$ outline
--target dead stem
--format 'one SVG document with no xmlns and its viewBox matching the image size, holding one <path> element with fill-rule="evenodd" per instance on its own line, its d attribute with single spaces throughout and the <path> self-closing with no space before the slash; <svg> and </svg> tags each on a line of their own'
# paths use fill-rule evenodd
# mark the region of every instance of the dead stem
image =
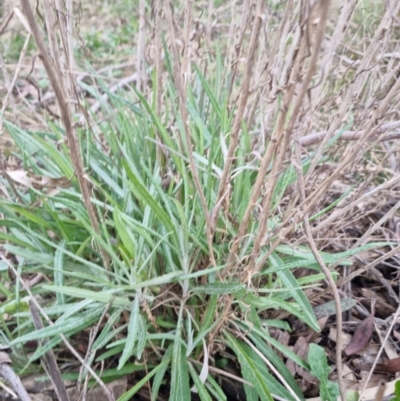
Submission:
<svg viewBox="0 0 400 401">
<path fill-rule="evenodd" d="M 187 151 L 189 158 L 190 169 L 197 192 L 202 206 L 206 221 L 207 241 L 210 259 L 213 266 L 216 266 L 216 264 L 212 242 L 213 237 L 212 226 L 205 196 L 199 179 L 196 165 L 194 160 L 192 148 L 192 141 L 188 124 L 188 113 L 186 105 L 186 88 L 185 83 L 190 79 L 187 75 L 187 71 L 184 71 L 185 77 L 185 82 L 182 78 L 182 72 L 179 67 L 179 59 L 178 50 L 176 44 L 174 23 L 170 5 L 168 1 L 166 1 L 167 16 L 168 18 L 170 28 L 172 53 L 174 60 L 174 79 L 179 97 L 179 108 L 187 142 Z M 188 2 L 185 9 L 185 25 L 188 24 L 187 20 L 189 17 L 191 6 L 191 2 Z M 189 65 L 189 61 L 187 59 L 191 53 L 187 54 L 188 48 L 185 52 L 186 56 L 184 65 Z"/>
<path fill-rule="evenodd" d="M 101 237 L 101 233 L 96 212 L 91 201 L 91 193 L 88 182 L 85 177 L 84 168 L 79 145 L 73 128 L 69 106 L 62 86 L 57 76 L 61 76 L 61 71 L 56 72 L 54 65 L 58 66 L 60 64 L 52 62 L 45 46 L 42 36 L 28 0 L 21 0 L 21 4 L 26 16 L 33 36 L 39 51 L 41 59 L 45 67 L 53 88 L 59 105 L 71 155 L 71 159 L 77 176 L 85 205 L 94 230 L 99 237 Z M 107 252 L 99 245 L 100 250 L 106 269 L 110 270 L 110 261 Z M 53 59 L 58 60 L 54 55 Z M 50 40 L 52 35 L 48 35 Z M 51 26 L 50 32 L 53 30 Z"/>
</svg>

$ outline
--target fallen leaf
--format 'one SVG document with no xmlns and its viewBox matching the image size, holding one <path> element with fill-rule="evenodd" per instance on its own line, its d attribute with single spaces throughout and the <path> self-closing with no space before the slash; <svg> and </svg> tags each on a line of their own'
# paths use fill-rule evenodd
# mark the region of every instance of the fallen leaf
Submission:
<svg viewBox="0 0 400 401">
<path fill-rule="evenodd" d="M 15 170 L 13 171 L 6 171 L 5 173 L 14 181 L 24 186 L 29 187 L 33 186 L 34 180 L 33 180 L 29 177 L 28 176 L 27 172 L 23 170 Z"/>
<path fill-rule="evenodd" d="M 38 189 L 45 187 L 54 188 L 67 188 L 71 186 L 71 181 L 65 177 L 59 177 L 55 178 L 46 176 L 41 176 L 30 174 L 24 170 L 15 170 L 11 171 L 6 171 L 6 174 L 14 181 L 24 186 L 28 187 L 32 187 Z"/>
<path fill-rule="evenodd" d="M 352 339 L 352 337 L 350 334 L 342 332 L 341 335 L 342 346 L 346 348 L 351 341 Z M 331 327 L 329 332 L 328 336 L 331 341 L 336 342 L 337 334 L 336 335 L 337 331 L 336 328 Z"/>
<path fill-rule="evenodd" d="M 329 301 L 327 302 L 319 305 L 313 308 L 313 310 L 315 314 L 317 319 L 322 318 L 320 317 L 334 315 L 336 314 L 336 310 L 335 301 Z M 340 301 L 342 312 L 349 310 L 356 305 L 356 301 L 350 298 L 342 298 Z"/>
<path fill-rule="evenodd" d="M 349 382 L 356 382 L 356 377 L 353 371 L 348 365 L 344 364 L 343 365 L 343 370 L 342 368 L 343 377 Z M 348 388 L 348 386 L 345 387 Z"/>
<path fill-rule="evenodd" d="M 383 363 L 377 364 L 375 369 L 381 372 L 392 374 L 396 373 L 400 371 L 400 357 L 398 357 L 389 360 Z"/>
<path fill-rule="evenodd" d="M 307 371 L 303 368 L 295 363 L 289 358 L 286 363 L 289 370 L 293 375 L 297 374 L 304 379 L 309 383 L 312 383 L 315 379 L 312 374 Z M 304 337 L 300 336 L 293 347 L 292 351 L 302 359 L 307 359 L 308 352 L 309 348 L 309 344 Z"/>
<path fill-rule="evenodd" d="M 348 345 L 345 350 L 346 355 L 353 355 L 365 348 L 369 341 L 372 335 L 374 318 L 371 314 L 370 316 L 360 323 L 356 329 L 352 339 Z"/>
</svg>

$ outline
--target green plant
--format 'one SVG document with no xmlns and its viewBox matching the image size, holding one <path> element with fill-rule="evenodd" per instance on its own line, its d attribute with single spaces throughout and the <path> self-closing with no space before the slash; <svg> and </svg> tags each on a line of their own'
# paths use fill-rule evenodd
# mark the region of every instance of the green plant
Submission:
<svg viewBox="0 0 400 401">
<path fill-rule="evenodd" d="M 192 389 L 202 400 L 227 398 L 214 366 L 228 366 L 232 357 L 239 361 L 244 390 L 249 400 L 270 400 L 275 396 L 288 400 L 304 400 L 304 395 L 279 354 L 311 372 L 321 381 L 321 398 L 331 401 L 338 390 L 328 379 L 329 370 L 323 349 L 312 344 L 307 362 L 274 338 L 274 328 L 291 331 L 290 323 L 282 319 L 282 313 L 294 316 L 314 331 L 320 330 L 307 290 L 320 285 L 325 276 L 320 269 L 322 264 L 331 269 L 331 277 L 338 279 L 334 267 L 351 265 L 353 255 L 388 243 L 361 240 L 344 252 L 312 252 L 313 236 L 303 235 L 304 227 L 312 221 L 315 238 L 328 226 L 336 235 L 349 208 L 355 206 L 364 184 L 361 180 L 353 182 L 336 199 L 327 202 L 325 196 L 333 181 L 345 174 L 353 162 L 361 159 L 366 140 L 339 155 L 340 141 L 357 120 L 342 107 L 329 104 L 333 101 L 321 88 L 330 88 L 329 81 L 316 88 L 323 105 L 328 104 L 340 117 L 329 122 L 328 141 L 308 149 L 299 133 L 308 134 L 306 91 L 313 78 L 315 64 L 306 62 L 305 36 L 294 37 L 276 48 L 273 83 L 264 73 L 265 59 L 255 57 L 261 29 L 261 12 L 255 14 L 251 37 L 245 33 L 252 10 L 246 10 L 239 27 L 241 43 L 237 47 L 224 38 L 215 42 L 213 50 L 196 63 L 184 52 L 179 52 L 175 30 L 170 28 L 158 49 L 164 56 L 161 68 L 150 73 L 152 91 L 134 89 L 114 91 L 100 78 L 91 83 L 79 82 L 82 89 L 100 103 L 98 115 L 88 115 L 92 127 L 76 125 L 76 134 L 100 228 L 94 229 L 81 194 L 63 129 L 51 122 L 46 132 L 28 131 L 7 120 L 3 125 L 14 140 L 20 171 L 7 170 L 1 182 L 9 196 L 1 199 L 0 239 L 9 257 L 2 262 L 0 273 L 5 282 L 9 268 L 17 278 L 8 286 L 0 286 L 5 301 L 0 308 L 0 317 L 7 313 L 12 319 L 0 321 L 1 340 L 12 346 L 19 371 L 33 370 L 34 363 L 50 348 L 61 348 L 61 333 L 75 343 L 76 335 L 94 327 L 99 331 L 87 356 L 90 365 L 106 361 L 112 364 L 104 380 L 140 371 L 139 380 L 120 400 L 128 400 L 151 379 L 151 398 L 155 400 L 162 389 L 169 392 L 171 400 L 187 399 Z M 47 316 L 55 323 L 35 332 L 28 307 L 29 291 L 37 298 Z M 273 4 L 277 38 L 292 25 L 292 11 Z M 19 279 L 39 274 L 47 278 L 28 291 Z M 387 109 L 369 121 L 365 132 L 371 133 Z M 324 125 L 323 106 L 314 112 L 315 126 Z M 25 344 L 47 338 L 49 342 L 31 352 Z M 318 173 L 331 162 L 338 164 L 330 174 Z M 241 48 L 247 63 L 237 69 L 239 52 Z M 91 44 L 102 52 L 96 31 Z M 295 272 L 300 268 L 310 274 L 299 279 Z M 358 86 L 358 80 L 346 95 L 347 101 Z M 102 253 L 111 258 L 108 269 Z M 259 81 L 251 81 L 255 73 Z"/>
<path fill-rule="evenodd" d="M 324 349 L 316 344 L 310 344 L 309 349 L 308 358 L 308 362 L 311 368 L 311 373 L 320 380 L 320 396 L 322 401 L 335 401 L 339 395 L 339 389 L 337 384 L 327 380 L 330 370 Z"/>
<path fill-rule="evenodd" d="M 389 401 L 399 401 L 400 399 L 400 381 L 396 381 L 395 384 L 395 392 L 394 390 L 395 397 L 394 397 Z"/>
<path fill-rule="evenodd" d="M 102 237 L 94 232 L 80 196 L 66 145 L 57 146 L 55 141 L 62 138 L 62 133 L 56 129 L 51 133 L 29 133 L 9 123 L 5 124 L 18 147 L 25 169 L 34 177 L 50 177 L 56 183 L 64 177 L 71 181 L 68 188 L 58 188 L 57 193 L 48 195 L 40 188 L 16 188 L 15 201 L 2 199 L 1 206 L 4 216 L 0 223 L 9 233 L 0 232 L 0 238 L 9 243 L 3 247 L 19 259 L 19 270 L 25 273 L 42 273 L 53 277 L 53 284 L 44 283 L 34 287 L 33 293 L 41 296 L 45 312 L 55 319 L 55 324 L 38 331 L 32 331 L 25 299 L 26 293 L 17 282 L 1 310 L 11 314 L 22 323 L 14 328 L 3 322 L 2 329 L 15 349 L 20 360 L 24 359 L 23 343 L 50 337 L 49 345 L 37 349 L 25 362 L 29 364 L 41 357 L 47 349 L 60 343 L 59 332 L 70 337 L 96 323 L 107 307 L 109 316 L 93 346 L 92 361 L 99 361 L 114 355 L 118 356 L 118 370 L 123 369 L 133 357 L 146 360 L 157 366 L 158 356 L 152 352 L 150 345 L 167 349 L 170 343 L 172 354 L 153 373 L 161 384 L 160 374 L 169 366 L 175 400 L 188 390 L 190 376 L 200 394 L 214 394 L 222 391 L 216 382 L 205 381 L 189 358 L 198 358 L 209 341 L 222 341 L 212 332 L 224 321 L 219 301 L 224 297 L 233 297 L 233 311 L 238 311 L 235 334 L 245 333 L 263 356 L 267 357 L 289 384 L 285 387 L 268 372 L 260 355 L 227 330 L 225 337 L 229 346 L 241 361 L 243 377 L 255 385 L 255 389 L 246 387 L 246 391 L 264 398 L 269 392 L 292 400 L 291 388 L 300 400 L 302 395 L 295 382 L 275 353 L 274 347 L 309 370 L 308 364 L 277 344 L 269 334 L 268 320 L 261 322 L 258 316 L 263 311 L 282 309 L 298 317 L 315 330 L 319 330 L 313 311 L 300 283 L 290 271 L 300 266 L 319 272 L 318 264 L 308 248 L 278 245 L 256 277 L 262 284 L 256 292 L 233 276 L 224 282 L 221 278 L 230 243 L 248 195 L 239 190 L 246 182 L 251 188 L 254 172 L 244 168 L 246 146 L 238 150 L 237 175 L 231 182 L 234 189 L 230 209 L 220 217 L 213 247 L 218 265 L 209 266 L 207 240 L 204 234 L 205 217 L 179 144 L 183 140 L 179 128 L 182 123 L 176 112 L 177 129 L 172 137 L 159 117 L 143 97 L 134 105 L 120 96 L 109 93 L 114 105 L 111 118 L 100 124 L 101 131 L 95 134 L 82 130 L 80 134 L 82 150 L 96 197 L 93 201 L 101 219 Z M 219 170 L 223 157 L 218 134 L 229 129 L 229 119 L 213 94 L 212 83 L 199 74 L 198 87 L 209 95 L 201 97 L 194 93 L 189 97 L 190 123 L 195 134 L 194 151 L 199 177 L 210 202 L 214 199 Z M 166 145 L 171 158 L 163 168 L 158 165 L 155 138 L 156 128 Z M 321 254 L 326 264 L 333 264 L 355 253 L 376 246 L 371 244 L 357 250 L 340 254 Z M 92 239 L 105 249 L 112 259 L 112 271 L 106 271 Z M 291 182 L 283 172 L 277 186 L 276 197 L 280 195 Z M 252 240 L 246 240 L 239 256 L 244 259 L 251 256 Z M 252 219 L 249 238 L 258 230 L 258 219 Z M 322 276 L 317 274 L 307 279 L 307 286 L 318 282 Z M 123 310 L 129 313 L 129 323 L 119 324 Z M 163 184 L 162 170 L 169 172 L 171 179 L 168 185 Z M 280 223 L 278 214 L 269 223 L 273 227 Z M 174 87 L 170 85 L 170 98 L 175 98 Z M 200 284 L 200 277 L 206 277 L 209 284 Z M 244 134 L 242 143 L 249 143 L 249 138 Z M 245 321 L 240 318 L 242 312 L 248 317 Z M 118 338 L 125 331 L 127 337 Z"/>
</svg>

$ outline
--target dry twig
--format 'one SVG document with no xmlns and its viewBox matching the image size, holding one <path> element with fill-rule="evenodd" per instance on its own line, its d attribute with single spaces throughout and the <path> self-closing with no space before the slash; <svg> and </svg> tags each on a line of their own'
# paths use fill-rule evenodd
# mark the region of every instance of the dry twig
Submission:
<svg viewBox="0 0 400 401">
<path fill-rule="evenodd" d="M 11 367 L 11 360 L 8 355 L 4 352 L 0 352 L 0 375 L 4 377 L 13 387 L 16 392 L 22 401 L 31 401 L 30 397 L 23 385 L 19 377 L 15 373 Z"/>
<path fill-rule="evenodd" d="M 212 243 L 213 232 L 211 228 L 212 224 L 209 213 L 206 200 L 199 178 L 192 150 L 192 141 L 188 124 L 188 113 L 186 105 L 186 89 L 179 66 L 179 56 L 175 38 L 175 30 L 170 3 L 166 0 L 166 7 L 171 37 L 171 44 L 174 63 L 174 79 L 176 87 L 178 91 L 179 99 L 179 108 L 187 142 L 187 151 L 189 158 L 190 169 L 197 192 L 202 206 L 206 221 L 207 239 L 209 254 L 212 265 L 216 267 L 216 263 Z M 192 2 L 188 2 L 185 9 L 186 18 L 189 18 Z M 189 61 L 186 61 L 186 65 L 188 65 Z M 188 76 L 185 80 L 189 80 Z M 186 57 L 190 57 L 187 54 Z"/>
<path fill-rule="evenodd" d="M 45 353 L 51 380 L 58 398 L 58 401 L 70 401 L 66 388 L 63 381 L 62 382 L 61 375 L 53 352 L 51 349 Z M 43 329 L 43 324 L 40 317 L 38 310 L 34 302 L 30 301 L 29 304 L 32 317 L 34 325 L 37 330 Z M 49 340 L 44 340 L 42 345 L 45 345 Z"/>
<path fill-rule="evenodd" d="M 87 210 L 94 230 L 99 237 L 101 236 L 97 215 L 91 200 L 91 191 L 85 176 L 83 163 L 79 145 L 73 128 L 70 110 L 63 88 L 58 78 L 61 74 L 60 69 L 57 73 L 54 66 L 60 65 L 52 62 L 45 46 L 42 36 L 28 0 L 21 0 L 21 4 L 27 18 L 32 34 L 34 38 L 44 65 L 52 85 L 59 105 L 63 123 L 64 125 L 74 169 L 78 179 L 84 202 Z M 109 270 L 110 266 L 109 257 L 106 251 L 100 246 L 100 252 L 104 261 L 106 269 Z M 51 35 L 49 35 L 49 39 L 52 40 Z M 53 31 L 52 26 L 49 32 Z M 55 45 L 52 49 L 56 49 Z"/>
</svg>

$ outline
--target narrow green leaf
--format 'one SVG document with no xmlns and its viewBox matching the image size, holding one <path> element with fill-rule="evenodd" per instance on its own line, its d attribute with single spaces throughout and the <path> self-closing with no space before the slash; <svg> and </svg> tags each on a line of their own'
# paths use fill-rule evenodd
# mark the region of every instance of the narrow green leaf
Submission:
<svg viewBox="0 0 400 401">
<path fill-rule="evenodd" d="M 190 362 L 188 365 L 190 373 L 191 376 L 195 385 L 197 392 L 199 396 L 202 401 L 212 401 L 212 399 L 209 394 L 204 384 L 202 383 L 196 370 L 192 365 Z"/>
<path fill-rule="evenodd" d="M 53 162 L 57 165 L 61 172 L 65 177 L 69 179 L 74 176 L 74 170 L 71 163 L 69 157 L 67 157 L 57 149 L 54 143 L 49 142 L 48 138 L 41 138 L 37 135 L 35 135 L 35 138 L 42 147 L 45 154 L 50 157 Z"/>
<path fill-rule="evenodd" d="M 55 336 L 61 334 L 67 335 L 68 334 L 79 326 L 91 324 L 92 319 L 96 318 L 100 316 L 103 308 L 96 307 L 89 311 L 84 312 L 79 314 L 78 317 L 73 317 L 66 320 L 57 321 L 54 325 L 48 326 L 43 328 L 21 336 L 14 339 L 9 345 L 13 345 L 46 338 Z"/>
<path fill-rule="evenodd" d="M 210 375 L 208 375 L 206 385 L 207 388 L 212 395 L 216 401 L 227 401 L 227 398 L 224 392 L 217 381 Z"/>
<path fill-rule="evenodd" d="M 282 309 L 296 316 L 301 320 L 304 318 L 303 313 L 300 307 L 295 303 L 289 303 L 279 298 L 274 298 L 260 297 L 252 293 L 248 293 L 243 299 L 243 303 L 253 305 L 257 308 L 261 310 L 276 309 Z"/>
<path fill-rule="evenodd" d="M 55 336 L 41 345 L 41 346 L 37 348 L 35 352 L 30 356 L 28 364 L 30 364 L 41 358 L 45 355 L 45 353 L 53 349 L 59 344 L 63 341 L 62 340 L 60 336 Z M 76 326 L 73 330 L 68 333 L 68 335 L 72 335 L 80 331 L 85 329 L 85 327 L 80 326 Z M 88 323 L 92 324 L 92 321 Z"/>
<path fill-rule="evenodd" d="M 196 292 L 201 292 L 210 295 L 218 295 L 231 294 L 244 289 L 246 288 L 245 284 L 241 283 L 229 283 L 216 282 L 205 285 L 196 287 L 191 291 Z"/>
<path fill-rule="evenodd" d="M 7 302 L 3 302 L 0 307 L 0 314 L 2 315 L 5 313 L 12 315 L 18 312 L 24 311 L 28 311 L 29 309 L 29 298 L 31 298 L 27 296 L 17 300 L 15 299 L 12 300 Z"/>
<path fill-rule="evenodd" d="M 124 245 L 126 250 L 129 254 L 130 258 L 134 258 L 135 252 L 137 248 L 137 244 L 132 234 L 133 233 L 128 232 L 126 228 L 126 224 L 123 223 L 121 219 L 121 214 L 118 208 L 115 206 L 113 215 L 115 226 L 119 237 Z"/>
<path fill-rule="evenodd" d="M 207 308 L 204 316 L 201 322 L 200 329 L 198 333 L 193 341 L 191 348 L 188 349 L 188 354 L 191 354 L 197 346 L 213 328 L 217 326 L 222 319 L 224 317 L 222 316 L 217 317 L 216 312 L 217 308 L 218 296 L 214 295 L 209 299 Z"/>
<path fill-rule="evenodd" d="M 279 278 L 290 292 L 292 297 L 297 301 L 297 304 L 300 308 L 302 312 L 302 321 L 308 324 L 311 328 L 317 332 L 319 332 L 320 328 L 317 321 L 309 301 L 302 290 L 296 288 L 300 287 L 297 282 L 295 277 L 291 271 L 287 269 L 276 272 Z M 276 267 L 283 264 L 281 260 L 276 253 L 272 253 L 269 259 L 272 267 Z"/>
<path fill-rule="evenodd" d="M 258 393 L 262 401 L 273 401 L 273 399 L 263 377 L 258 368 L 251 355 L 247 351 L 243 344 L 238 341 L 229 333 L 225 332 L 225 336 L 230 347 L 234 352 L 238 358 L 241 365 L 242 371 L 246 376 L 248 381 L 253 384 Z"/>
<path fill-rule="evenodd" d="M 43 252 L 37 252 L 26 249 L 8 244 L 4 244 L 3 247 L 12 254 L 20 256 L 29 261 L 34 261 L 40 263 L 44 265 L 49 265 L 53 263 L 54 257 L 50 254 Z"/>
<path fill-rule="evenodd" d="M 137 340 L 139 327 L 139 294 L 136 294 L 136 296 L 132 306 L 128 328 L 128 334 L 123 352 L 118 365 L 118 370 L 120 370 L 126 363 L 131 356 L 132 356 L 133 350 Z"/>
<path fill-rule="evenodd" d="M 350 249 L 346 251 L 332 254 L 325 252 L 318 252 L 326 264 L 333 264 L 340 260 L 341 265 L 350 265 L 353 263 L 349 260 L 346 260 L 347 257 L 356 255 L 358 253 L 366 251 L 372 249 L 387 246 L 391 244 L 390 242 L 375 242 L 373 243 L 369 243 L 358 248 Z M 297 246 L 295 247 L 283 244 L 281 244 L 276 247 L 276 252 L 282 253 L 287 255 L 292 258 L 294 257 L 303 259 L 307 259 L 311 260 L 315 262 L 316 261 L 314 256 L 310 249 L 304 246 Z"/>
<path fill-rule="evenodd" d="M 240 328 L 244 331 L 252 331 L 258 335 L 266 342 L 283 354 L 286 357 L 292 360 L 300 366 L 306 370 L 310 370 L 310 367 L 306 361 L 305 361 L 290 349 L 269 335 L 266 329 L 259 329 L 256 327 L 247 325 L 242 322 L 236 320 L 236 322 Z"/>
<path fill-rule="evenodd" d="M 171 137 L 163 123 L 160 120 L 154 109 L 151 108 L 146 99 L 143 95 L 138 92 L 136 93 L 140 100 L 143 105 L 145 106 L 146 110 L 150 115 L 163 141 L 168 148 L 172 150 L 171 156 L 174 160 L 176 164 L 177 168 L 182 175 L 182 177 L 185 173 L 181 157 L 176 154 L 177 146 Z"/>
<path fill-rule="evenodd" d="M 206 80 L 201 73 L 199 69 L 195 66 L 196 71 L 197 75 L 201 82 L 203 87 L 204 88 L 217 115 L 220 120 L 222 117 L 222 112 L 221 108 L 220 103 L 215 97 L 215 93 L 213 89 L 211 89 L 211 88 Z"/>
<path fill-rule="evenodd" d="M 263 320 L 262 323 L 265 327 L 272 327 L 281 329 L 290 333 L 292 330 L 289 323 L 285 321 L 278 319 L 269 319 L 267 320 Z"/>
<path fill-rule="evenodd" d="M 215 314 L 217 307 L 218 296 L 217 295 L 213 295 L 209 300 L 202 324 L 202 327 L 208 328 L 211 325 L 215 318 Z"/>
<path fill-rule="evenodd" d="M 190 400 L 189 376 L 187 363 L 184 346 L 180 340 L 181 338 L 182 327 L 183 311 L 183 303 L 180 309 L 177 325 L 176 332 L 177 339 L 174 342 L 173 349 L 171 367 L 171 388 L 169 401 L 177 401 Z"/>
<path fill-rule="evenodd" d="M 55 285 L 63 287 L 64 281 L 64 250 L 66 247 L 66 241 L 62 240 L 59 245 L 61 247 L 56 250 L 54 260 L 54 281 Z M 65 305 L 65 294 L 60 293 L 56 293 L 57 304 L 61 305 Z"/>
<path fill-rule="evenodd" d="M 46 284 L 41 287 L 49 291 L 72 296 L 77 298 L 88 299 L 104 303 L 108 303 L 113 302 L 114 305 L 120 306 L 129 307 L 131 304 L 129 300 L 124 298 L 115 296 L 112 292 L 108 292 L 102 291 L 98 292 L 80 288 L 63 286 L 49 285 Z"/>
<path fill-rule="evenodd" d="M 124 348 L 124 344 L 119 345 L 103 353 L 98 357 L 96 358 L 96 362 L 100 362 L 105 360 L 109 360 L 110 357 L 119 357 L 121 354 Z"/>
<path fill-rule="evenodd" d="M 400 401 L 400 380 L 397 380 L 395 383 L 395 391 L 394 389 L 395 396 L 394 400 L 396 401 Z"/>
<path fill-rule="evenodd" d="M 117 182 L 110 177 L 110 176 L 100 165 L 94 158 L 91 158 L 90 163 L 91 167 L 99 176 L 110 188 L 111 192 L 116 194 L 122 199 L 123 199 L 125 195 L 125 191 L 121 188 Z"/>
<path fill-rule="evenodd" d="M 151 401 L 156 401 L 158 400 L 158 396 L 159 390 L 163 380 L 171 359 L 173 348 L 172 343 L 167 349 L 162 359 L 161 364 L 163 367 L 162 369 L 158 370 L 154 378 L 152 386 L 152 396 Z"/>
<path fill-rule="evenodd" d="M 132 184 L 130 188 L 132 192 L 140 201 L 144 202 L 144 204 L 149 206 L 157 217 L 164 225 L 169 232 L 175 232 L 174 226 L 171 220 L 158 203 L 154 199 L 140 181 L 136 177 L 131 170 L 127 162 L 123 160 L 123 165 L 129 177 L 131 184 Z"/>
<path fill-rule="evenodd" d="M 136 355 L 137 353 L 137 357 L 140 361 L 143 351 L 144 351 L 147 339 L 147 328 L 146 321 L 141 314 L 139 314 L 138 327 L 138 339 L 137 350 Z"/>
<path fill-rule="evenodd" d="M 22 240 L 15 235 L 5 233 L 0 231 L 0 240 L 4 241 L 5 242 L 10 242 L 23 248 L 27 248 L 33 250 L 33 249 L 32 245 Z M 0 222 L 0 227 L 5 227 L 1 225 L 1 223 Z"/>
<path fill-rule="evenodd" d="M 121 308 L 117 308 L 111 315 L 109 319 L 106 322 L 101 332 L 94 342 L 92 346 L 93 350 L 97 350 L 106 346 L 109 341 L 110 332 L 112 329 L 117 320 L 120 319 L 121 314 L 123 309 Z M 114 335 L 115 331 L 114 331 L 110 334 Z"/>
<path fill-rule="evenodd" d="M 94 370 L 96 374 L 100 376 L 103 381 L 107 383 L 108 382 L 116 379 L 123 376 L 131 374 L 137 372 L 144 371 L 146 367 L 143 365 L 139 365 L 136 363 L 126 364 L 123 369 L 119 370 L 115 368 L 111 369 L 100 369 Z M 75 373 L 65 373 L 61 374 L 62 379 L 66 380 L 70 380 L 76 382 L 80 376 L 79 372 Z M 40 381 L 41 378 L 44 381 L 48 381 L 48 376 L 45 375 L 41 377 L 36 378 L 35 374 L 35 381 Z M 153 366 L 147 364 L 147 368 L 152 368 Z"/>
<path fill-rule="evenodd" d="M 286 382 L 295 393 L 300 400 L 304 400 L 303 394 L 295 379 L 280 357 L 275 353 L 274 349 L 265 342 L 258 334 L 250 330 L 248 336 L 256 347 L 274 366 L 279 372 L 285 380 Z M 264 373 L 270 391 L 284 399 L 289 400 L 293 400 L 293 395 L 279 382 L 268 371 Z"/>
<path fill-rule="evenodd" d="M 131 400 L 134 395 L 160 370 L 163 369 L 167 366 L 168 366 L 168 361 L 163 361 L 137 383 L 117 400 L 118 401 L 127 401 Z"/>
</svg>

